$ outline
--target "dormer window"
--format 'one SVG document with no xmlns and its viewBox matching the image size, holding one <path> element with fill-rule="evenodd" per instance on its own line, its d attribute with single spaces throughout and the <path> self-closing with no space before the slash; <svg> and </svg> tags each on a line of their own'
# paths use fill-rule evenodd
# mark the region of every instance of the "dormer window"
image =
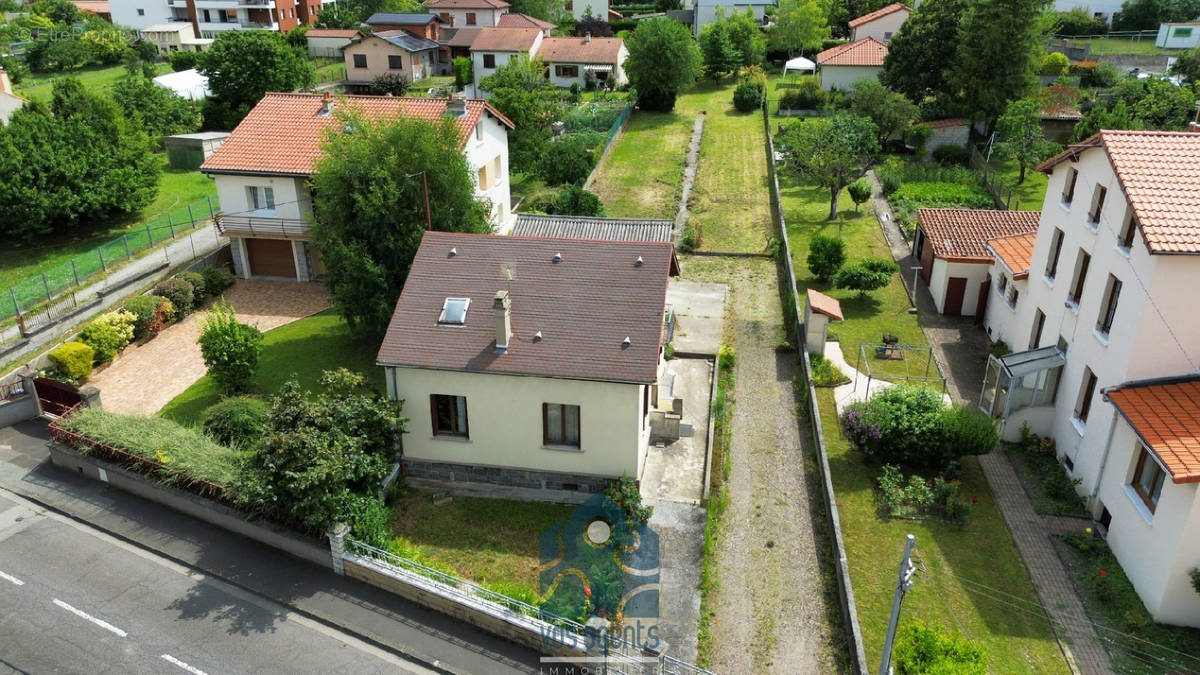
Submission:
<svg viewBox="0 0 1200 675">
<path fill-rule="evenodd" d="M 438 324 L 451 325 L 465 325 L 465 319 L 470 303 L 470 298 L 458 298 L 450 297 L 444 301 L 443 307 L 438 319 Z"/>
</svg>

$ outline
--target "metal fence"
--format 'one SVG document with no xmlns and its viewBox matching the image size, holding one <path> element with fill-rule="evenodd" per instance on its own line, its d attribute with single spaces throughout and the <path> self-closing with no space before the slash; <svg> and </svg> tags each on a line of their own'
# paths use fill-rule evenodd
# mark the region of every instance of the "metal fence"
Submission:
<svg viewBox="0 0 1200 675">
<path fill-rule="evenodd" d="M 973 169 L 980 170 L 982 183 L 992 196 L 998 208 L 1008 210 L 1012 209 L 1017 197 L 1014 189 L 1008 185 L 1002 177 L 991 166 L 984 155 L 974 146 L 970 146 L 970 165 Z"/>
<path fill-rule="evenodd" d="M 142 252 L 192 229 L 197 225 L 208 220 L 219 206 L 214 195 L 200 200 L 133 229 L 125 234 L 0 292 L 0 319 L 43 309 L 62 293 L 82 286 L 94 276 L 108 272 L 111 268 L 133 258 Z"/>
</svg>

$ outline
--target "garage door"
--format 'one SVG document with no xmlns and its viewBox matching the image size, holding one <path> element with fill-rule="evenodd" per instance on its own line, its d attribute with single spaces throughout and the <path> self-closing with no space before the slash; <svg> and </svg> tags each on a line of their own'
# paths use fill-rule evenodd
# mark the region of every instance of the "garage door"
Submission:
<svg viewBox="0 0 1200 675">
<path fill-rule="evenodd" d="M 292 242 L 286 240 L 266 239 L 246 239 L 245 242 L 250 269 L 250 274 L 254 276 L 266 276 L 296 278 L 296 273 L 292 247 Z"/>
</svg>

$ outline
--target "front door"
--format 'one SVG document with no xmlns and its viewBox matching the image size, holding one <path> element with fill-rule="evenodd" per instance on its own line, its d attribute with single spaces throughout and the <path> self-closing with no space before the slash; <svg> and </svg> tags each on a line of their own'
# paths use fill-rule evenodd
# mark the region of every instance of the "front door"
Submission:
<svg viewBox="0 0 1200 675">
<path fill-rule="evenodd" d="M 977 301 L 975 316 L 975 325 L 979 325 L 983 322 L 989 297 L 991 279 L 990 275 L 981 283 Z"/>
<path fill-rule="evenodd" d="M 947 281 L 947 287 L 945 300 L 943 308 L 943 314 L 950 316 L 959 316 L 962 312 L 963 303 L 967 282 L 967 278 L 957 277 L 949 277 Z"/>
</svg>

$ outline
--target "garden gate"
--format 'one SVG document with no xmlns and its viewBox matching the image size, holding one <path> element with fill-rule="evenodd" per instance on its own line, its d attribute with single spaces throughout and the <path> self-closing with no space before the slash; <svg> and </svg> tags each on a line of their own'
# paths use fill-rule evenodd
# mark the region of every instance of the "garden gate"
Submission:
<svg viewBox="0 0 1200 675">
<path fill-rule="evenodd" d="M 77 388 L 66 383 L 40 377 L 34 379 L 35 388 L 43 413 L 57 417 L 62 416 L 64 412 L 81 402 L 82 398 Z"/>
</svg>

